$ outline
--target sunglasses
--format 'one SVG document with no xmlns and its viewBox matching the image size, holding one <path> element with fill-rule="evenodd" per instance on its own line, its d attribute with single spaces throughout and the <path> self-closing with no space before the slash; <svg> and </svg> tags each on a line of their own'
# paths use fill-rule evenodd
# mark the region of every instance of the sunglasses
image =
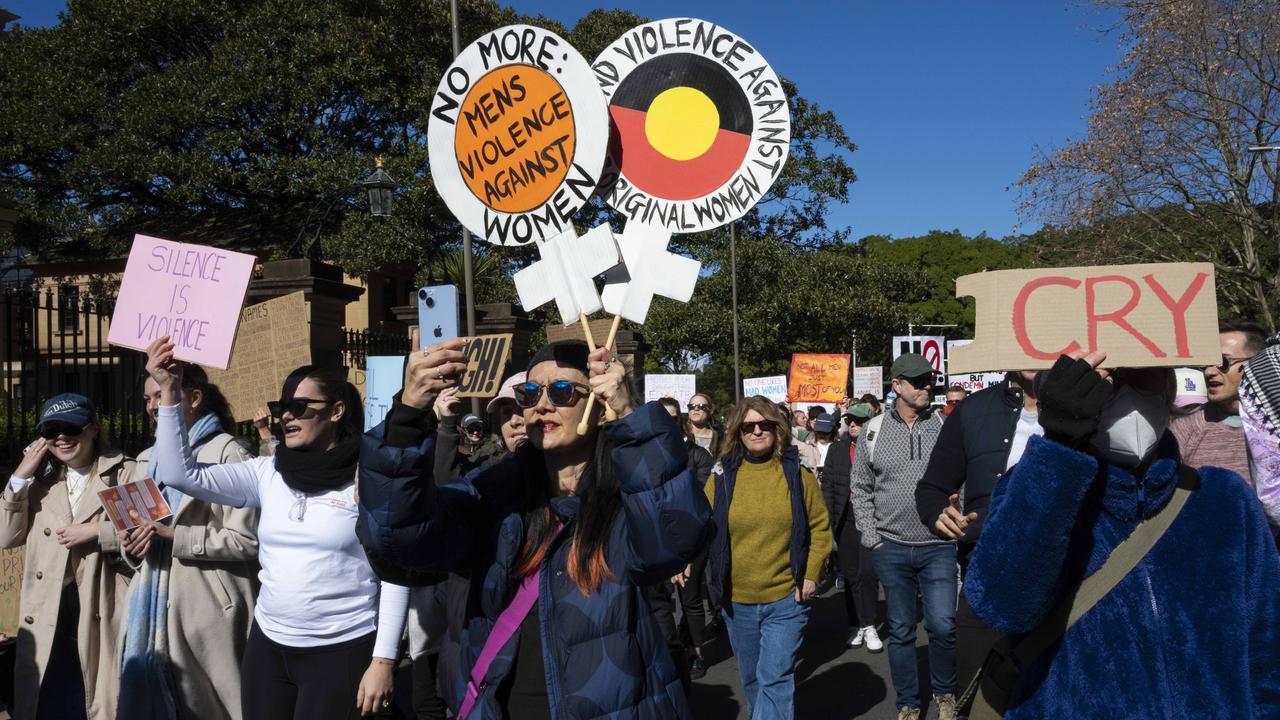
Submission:
<svg viewBox="0 0 1280 720">
<path fill-rule="evenodd" d="M 776 425 L 773 421 L 765 420 L 760 421 L 743 422 L 740 427 L 741 434 L 747 435 L 759 433 L 771 433 L 775 431 Z"/>
<path fill-rule="evenodd" d="M 308 415 L 309 405 L 323 405 L 332 404 L 332 401 L 328 401 L 305 398 L 293 398 L 288 400 L 268 401 L 268 409 L 271 415 L 276 418 L 282 418 L 286 411 L 296 419 L 301 419 Z"/>
<path fill-rule="evenodd" d="M 705 412 L 709 412 L 711 410 L 711 406 L 708 404 L 695 403 L 691 403 L 686 406 L 689 411 L 698 410 Z"/>
<path fill-rule="evenodd" d="M 529 382 L 519 384 L 512 386 L 517 406 L 523 409 L 533 408 L 539 404 L 545 391 L 546 395 L 552 404 L 557 407 L 565 407 L 572 406 L 576 401 L 578 393 L 589 394 L 591 389 L 585 385 L 565 380 L 558 380 L 545 385 Z"/>
<path fill-rule="evenodd" d="M 50 423 L 39 430 L 39 434 L 43 439 L 52 440 L 60 436 L 77 437 L 82 434 L 84 428 L 79 426 L 65 423 Z"/>
<path fill-rule="evenodd" d="M 910 377 L 906 377 L 900 378 L 916 389 L 924 389 L 930 387 L 934 384 L 934 379 L 933 375 L 922 375 L 924 376 Z"/>
<path fill-rule="evenodd" d="M 1222 362 L 1218 365 L 1205 366 L 1201 371 L 1206 371 L 1211 368 L 1215 368 L 1225 375 L 1232 367 L 1242 363 L 1246 362 L 1251 358 L 1233 358 L 1229 356 L 1223 355 Z"/>
</svg>

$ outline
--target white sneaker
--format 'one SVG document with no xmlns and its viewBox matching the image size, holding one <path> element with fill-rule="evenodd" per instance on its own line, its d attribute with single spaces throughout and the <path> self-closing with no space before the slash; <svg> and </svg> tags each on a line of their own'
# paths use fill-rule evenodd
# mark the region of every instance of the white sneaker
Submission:
<svg viewBox="0 0 1280 720">
<path fill-rule="evenodd" d="M 869 652 L 874 653 L 882 652 L 884 646 L 874 626 L 869 626 L 862 629 L 860 633 L 865 643 L 866 648 Z"/>
<path fill-rule="evenodd" d="M 864 637 L 866 628 L 860 628 L 853 632 L 850 636 L 847 642 L 848 647 L 853 648 L 862 647 L 864 643 Z"/>
</svg>

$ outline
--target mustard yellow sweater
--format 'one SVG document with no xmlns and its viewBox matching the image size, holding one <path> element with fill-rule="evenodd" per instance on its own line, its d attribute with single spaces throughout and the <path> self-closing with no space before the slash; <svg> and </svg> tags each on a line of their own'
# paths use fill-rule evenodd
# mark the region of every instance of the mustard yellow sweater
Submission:
<svg viewBox="0 0 1280 720">
<path fill-rule="evenodd" d="M 743 462 L 738 470 L 732 500 L 728 513 L 728 534 L 731 557 L 730 584 L 733 603 L 764 604 L 778 601 L 793 591 L 795 584 L 790 568 L 791 504 L 789 490 L 780 461 L 776 458 L 763 463 Z M 801 480 L 811 536 L 805 578 L 817 582 L 824 561 L 832 550 L 832 535 L 827 512 L 815 476 L 808 470 L 801 467 Z M 716 502 L 714 480 L 707 482 L 705 491 L 713 508 Z"/>
</svg>

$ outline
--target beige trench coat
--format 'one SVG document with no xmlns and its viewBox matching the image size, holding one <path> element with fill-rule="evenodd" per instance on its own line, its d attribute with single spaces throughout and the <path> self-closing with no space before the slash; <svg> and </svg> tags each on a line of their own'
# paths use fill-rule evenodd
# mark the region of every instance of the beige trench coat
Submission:
<svg viewBox="0 0 1280 720">
<path fill-rule="evenodd" d="M 241 719 L 240 665 L 252 621 L 258 582 L 257 509 L 212 504 L 186 497 L 177 510 L 173 523 L 175 535 L 171 557 L 165 558 L 169 570 L 167 628 L 170 650 L 170 666 L 178 686 L 179 716 L 207 720 L 237 720 Z M 241 462 L 253 456 L 229 436 L 222 433 L 205 444 L 196 455 L 196 462 L 210 464 Z M 151 448 L 138 455 L 139 469 L 145 474 Z M 134 583 L 134 591 L 141 591 L 141 583 Z"/>
<path fill-rule="evenodd" d="M 26 546 L 16 655 L 14 720 L 30 720 L 35 717 L 40 683 L 49 661 L 65 577 L 73 577 L 79 596 L 78 648 L 86 695 L 86 712 L 89 720 L 113 720 L 118 690 L 118 628 L 126 614 L 127 566 L 118 561 L 119 544 L 113 526 L 99 502 L 98 491 L 135 479 L 135 462 L 118 453 L 102 454 L 72 513 L 62 471 L 51 481 L 35 480 L 16 494 L 6 485 L 0 497 L 0 547 Z M 55 531 L 72 523 L 98 524 L 99 542 L 68 548 L 58 543 Z"/>
</svg>

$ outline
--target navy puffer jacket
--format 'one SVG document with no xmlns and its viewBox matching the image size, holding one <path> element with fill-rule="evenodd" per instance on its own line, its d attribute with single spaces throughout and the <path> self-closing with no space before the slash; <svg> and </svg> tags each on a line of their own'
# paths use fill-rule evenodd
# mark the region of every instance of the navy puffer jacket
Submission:
<svg viewBox="0 0 1280 720">
<path fill-rule="evenodd" d="M 551 715 L 558 720 L 601 718 L 688 718 L 691 714 L 675 666 L 641 589 L 678 573 L 710 538 L 710 509 L 702 488 L 689 471 L 682 431 L 660 405 L 652 402 L 602 429 L 613 444 L 612 458 L 624 501 L 605 548 L 612 579 L 585 597 L 571 581 L 565 568 L 579 498 L 554 498 L 551 506 L 565 526 L 543 561 L 538 606 Z M 365 434 L 360 461 L 360 537 L 374 567 L 387 574 L 458 572 L 472 577 L 452 696 L 461 698 L 468 675 L 497 619 L 519 586 L 510 576 L 525 534 L 517 509 L 519 483 L 546 480 L 541 472 L 531 478 L 524 453 L 517 453 L 449 485 L 437 486 L 431 477 L 434 440 L 431 433 L 416 447 L 398 448 L 384 443 L 385 423 Z M 496 692 L 513 665 L 518 632 L 494 659 L 470 719 L 475 720 L 502 718 Z"/>
</svg>

